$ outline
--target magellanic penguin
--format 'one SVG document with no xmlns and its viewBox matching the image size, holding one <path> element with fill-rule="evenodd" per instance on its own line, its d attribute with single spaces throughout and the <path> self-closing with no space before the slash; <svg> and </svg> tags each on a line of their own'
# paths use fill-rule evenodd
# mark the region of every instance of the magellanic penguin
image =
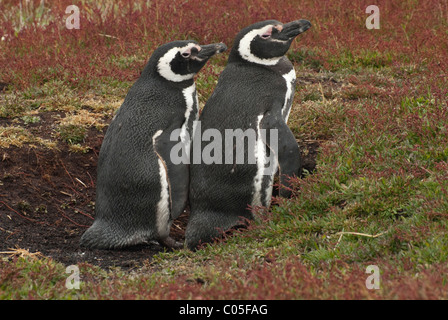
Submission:
<svg viewBox="0 0 448 320">
<path fill-rule="evenodd" d="M 190 167 L 190 216 L 186 231 L 186 245 L 193 250 L 200 244 L 209 242 L 233 226 L 244 225 L 247 220 L 254 219 L 249 206 L 269 206 L 271 201 L 274 175 L 279 173 L 281 188 L 279 192 L 281 196 L 289 197 L 288 176 L 299 176 L 301 171 L 301 161 L 299 147 L 287 123 L 295 89 L 295 71 L 293 65 L 285 56 L 294 38 L 311 27 L 311 23 L 306 20 L 294 21 L 286 24 L 273 20 L 256 23 L 241 30 L 236 37 L 225 68 L 219 77 L 217 86 L 204 107 L 199 120 L 200 127 L 193 138 L 193 161 Z M 220 134 L 223 146 L 220 151 L 209 146 L 217 141 Z M 211 160 L 204 161 L 209 152 Z M 220 152 L 218 157 L 212 153 Z"/>
<path fill-rule="evenodd" d="M 212 56 L 227 49 L 222 43 L 201 46 L 196 41 L 175 41 L 163 45 L 155 50 L 140 77 L 130 89 L 108 128 L 101 147 L 98 161 L 95 212 L 95 219 L 92 226 L 81 236 L 80 245 L 84 247 L 102 249 L 117 249 L 154 240 L 168 247 L 178 248 L 182 246 L 169 236 L 171 224 L 183 211 L 188 199 L 189 175 L 188 161 L 172 161 L 171 152 L 174 146 L 180 143 L 187 149 L 193 133 L 193 122 L 198 118 L 198 101 L 194 77 Z"/>
</svg>

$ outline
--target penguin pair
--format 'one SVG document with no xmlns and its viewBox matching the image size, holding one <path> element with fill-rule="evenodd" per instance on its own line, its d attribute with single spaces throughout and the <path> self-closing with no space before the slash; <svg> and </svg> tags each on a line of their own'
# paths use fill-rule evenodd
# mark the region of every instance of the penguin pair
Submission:
<svg viewBox="0 0 448 320">
<path fill-rule="evenodd" d="M 81 238 L 81 246 L 106 249 L 121 248 L 155 239 L 167 247 L 178 248 L 184 246 L 169 237 L 171 222 L 179 216 L 189 199 L 191 213 L 186 232 L 186 246 L 193 250 L 200 244 L 212 241 L 224 231 L 253 218 L 248 206 L 269 206 L 272 192 L 273 178 L 278 170 L 281 184 L 280 196 L 289 196 L 287 177 L 301 174 L 300 153 L 294 137 L 286 124 L 291 106 L 295 87 L 295 73 L 292 63 L 284 56 L 296 36 L 310 28 L 311 24 L 304 19 L 284 24 L 273 19 L 254 24 L 240 31 L 236 37 L 226 67 L 219 78 L 218 84 L 204 108 L 199 120 L 201 136 L 207 129 L 218 130 L 223 136 L 226 129 L 254 130 L 257 139 L 253 147 L 246 146 L 242 152 L 247 160 L 251 156 L 256 159 L 256 163 L 206 164 L 174 164 L 170 154 L 177 142 L 171 140 L 171 135 L 176 129 L 187 150 L 190 144 L 189 137 L 194 139 L 193 122 L 198 116 L 198 103 L 193 77 L 205 64 L 211 56 L 227 49 L 223 43 L 202 46 L 190 41 L 168 43 L 155 51 L 139 79 L 130 90 L 108 129 L 101 148 L 98 164 L 96 214 L 94 223 Z M 272 129 L 276 132 L 275 148 L 269 143 Z M 267 162 L 276 169 L 266 173 Z M 206 145 L 201 141 L 201 152 Z"/>
</svg>

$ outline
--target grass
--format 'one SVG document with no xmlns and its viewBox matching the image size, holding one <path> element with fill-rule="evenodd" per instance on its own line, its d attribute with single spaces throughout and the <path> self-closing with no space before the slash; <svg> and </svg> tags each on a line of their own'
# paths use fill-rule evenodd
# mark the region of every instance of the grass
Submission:
<svg viewBox="0 0 448 320">
<path fill-rule="evenodd" d="M 298 80 L 294 106 L 288 124 L 299 141 L 312 140 L 320 143 L 316 172 L 294 181 L 296 195 L 291 199 L 277 199 L 273 208 L 257 210 L 258 218 L 249 228 L 196 252 L 182 251 L 160 253 L 139 270 L 130 273 L 117 269 L 106 271 L 87 264 L 80 265 L 81 290 L 66 290 L 65 266 L 45 257 L 5 253 L 0 263 L 0 298 L 5 299 L 160 299 L 448 299 L 448 247 L 447 231 L 448 205 L 448 161 L 447 20 L 447 3 L 442 1 L 379 1 L 382 22 L 380 30 L 365 30 L 364 4 L 347 5 L 333 0 L 316 9 L 312 1 L 304 1 L 294 10 L 285 2 L 278 3 L 275 10 L 233 1 L 223 3 L 215 1 L 207 8 L 185 2 L 180 8 L 173 4 L 164 6 L 124 3 L 75 1 L 87 14 L 79 33 L 68 33 L 53 23 L 63 16 L 64 4 L 55 4 L 50 14 L 34 0 L 33 7 L 13 8 L 9 2 L 0 2 L 0 24 L 8 30 L 6 40 L 0 43 L 0 81 L 10 84 L 6 92 L 0 94 L 0 117 L 10 122 L 0 127 L 0 147 L 31 145 L 51 147 L 60 142 L 71 144 L 73 152 L 86 150 L 84 139 L 87 129 L 101 129 L 112 116 L 152 51 L 159 43 L 181 37 L 210 41 L 225 41 L 229 46 L 236 31 L 251 22 L 273 17 L 285 22 L 299 18 L 309 18 L 314 26 L 294 44 L 288 55 L 295 64 Z M 212 59 L 196 79 L 201 105 L 208 99 L 225 64 L 225 55 Z M 64 116 L 54 118 L 53 135 L 44 139 L 28 127 L 39 122 L 41 112 L 55 112 Z M 380 290 L 368 290 L 365 285 L 368 265 L 377 265 L 381 273 Z M 163 27 L 175 20 L 178 29 L 168 30 Z M 6 67 L 14 55 L 21 58 Z M 128 23 L 130 14 L 138 26 Z"/>
<path fill-rule="evenodd" d="M 43 146 L 47 148 L 54 148 L 57 144 L 53 141 L 36 136 L 24 127 L 18 126 L 10 125 L 12 126 L 0 126 L 0 148 L 8 148 L 11 146 L 21 147 L 26 144 L 32 147 L 36 147 L 39 145 Z"/>
</svg>

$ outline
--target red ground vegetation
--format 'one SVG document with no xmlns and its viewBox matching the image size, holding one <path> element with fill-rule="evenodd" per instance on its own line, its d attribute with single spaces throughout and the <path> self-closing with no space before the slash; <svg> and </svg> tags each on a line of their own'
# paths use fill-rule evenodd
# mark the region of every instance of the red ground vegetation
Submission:
<svg viewBox="0 0 448 320">
<path fill-rule="evenodd" d="M 133 1 L 127 0 L 114 4 L 113 9 L 106 11 L 92 5 L 88 6 L 72 0 L 48 2 L 53 18 L 47 26 L 41 27 L 36 19 L 16 33 L 13 22 L 0 20 L 0 28 L 6 40 L 0 54 L 0 81 L 11 84 L 16 88 L 38 85 L 53 79 L 62 79 L 79 88 L 88 86 L 93 78 L 112 77 L 124 80 L 134 80 L 154 48 L 162 43 L 177 39 L 194 39 L 204 43 L 221 41 L 230 46 L 236 33 L 243 27 L 254 22 L 271 18 L 286 22 L 302 18 L 310 20 L 314 27 L 293 46 L 305 48 L 310 55 L 305 54 L 304 59 L 311 59 L 320 68 L 340 68 L 341 60 L 330 59 L 344 54 L 355 55 L 360 63 L 394 65 L 396 60 L 404 60 L 414 65 L 426 67 L 435 85 L 446 74 L 447 64 L 448 38 L 446 34 L 448 15 L 447 2 L 435 1 L 401 2 L 381 0 L 376 3 L 380 10 L 380 30 L 368 30 L 365 25 L 366 18 L 370 15 L 364 12 L 370 1 L 352 3 L 341 1 L 293 1 L 279 0 L 274 4 L 263 1 L 209 1 L 205 4 L 191 1 L 162 3 L 152 2 L 150 6 L 143 5 L 137 10 Z M 72 4 L 79 5 L 81 29 L 65 29 L 65 21 L 69 15 L 65 13 L 66 7 Z M 124 67 L 109 62 L 111 57 L 133 56 L 138 57 Z M 15 1 L 3 1 L 0 5 L 0 11 L 7 10 Z M 33 0 L 37 7 L 39 1 Z M 372 55 L 373 50 L 380 53 Z"/>
</svg>

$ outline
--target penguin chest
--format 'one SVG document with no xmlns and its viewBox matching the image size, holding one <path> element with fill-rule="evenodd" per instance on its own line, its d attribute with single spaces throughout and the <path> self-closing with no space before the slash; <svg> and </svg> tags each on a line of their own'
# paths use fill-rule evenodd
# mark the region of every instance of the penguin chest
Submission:
<svg viewBox="0 0 448 320">
<path fill-rule="evenodd" d="M 277 171 L 277 166 L 276 151 L 267 146 L 266 141 L 267 137 L 267 133 L 262 131 L 266 129 L 261 129 L 261 123 L 263 119 L 263 115 L 258 115 L 256 128 L 257 132 L 257 139 L 254 145 L 254 151 L 257 169 L 253 181 L 251 206 L 269 206 L 271 201 L 273 181 L 274 176 Z M 269 135 L 269 145 L 273 147 L 277 138 L 278 137 L 271 132 Z"/>
<path fill-rule="evenodd" d="M 170 199 L 170 183 L 167 170 L 167 161 L 171 161 L 168 159 L 162 159 L 158 154 L 157 164 L 158 168 L 160 191 L 159 200 L 157 204 L 157 217 L 156 222 L 158 235 L 163 238 L 163 237 L 168 236 L 171 223 L 171 202 L 178 199 Z M 186 151 L 185 155 L 188 155 L 193 132 L 194 130 L 193 126 L 198 117 L 198 100 L 194 83 L 192 86 L 185 88 L 182 92 L 185 103 L 184 121 L 180 129 L 180 139 L 183 147 Z M 153 145 L 156 145 L 156 140 L 163 132 L 163 130 L 158 130 L 152 138 L 153 141 Z"/>
<path fill-rule="evenodd" d="M 198 100 L 195 83 L 191 86 L 186 88 L 182 91 L 185 102 L 186 108 L 185 106 L 184 122 L 181 128 L 180 138 L 187 151 L 187 154 L 189 154 L 189 150 L 192 137 L 193 137 L 199 115 L 198 108 Z"/>
<path fill-rule="evenodd" d="M 282 108 L 282 114 L 283 118 L 287 124 L 292 104 L 294 94 L 296 78 L 296 74 L 294 68 L 292 69 L 288 73 L 281 75 L 284 79 L 286 84 L 286 88 L 285 99 L 284 104 Z"/>
<path fill-rule="evenodd" d="M 159 179 L 160 187 L 160 191 L 159 200 L 156 207 L 156 226 L 157 234 L 162 238 L 166 237 L 169 233 L 170 223 L 170 206 L 169 185 L 167 173 L 167 169 L 165 164 L 159 156 L 157 162 Z M 152 138 L 154 146 L 156 140 L 163 132 L 162 130 L 158 130 Z"/>
</svg>

